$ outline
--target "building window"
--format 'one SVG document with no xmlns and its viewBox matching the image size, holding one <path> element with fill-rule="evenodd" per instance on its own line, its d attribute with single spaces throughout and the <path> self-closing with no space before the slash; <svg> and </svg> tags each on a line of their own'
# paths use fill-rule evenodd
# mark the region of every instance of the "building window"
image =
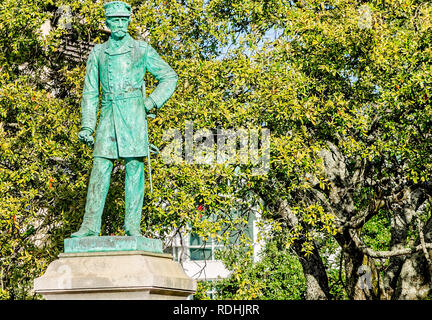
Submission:
<svg viewBox="0 0 432 320">
<path fill-rule="evenodd" d="M 221 244 L 212 239 L 205 241 L 195 233 L 192 233 L 189 237 L 189 254 L 190 260 L 215 260 L 215 251 L 223 247 Z"/>
<path fill-rule="evenodd" d="M 216 239 L 209 238 L 205 240 L 194 232 L 189 234 L 185 234 L 177 237 L 170 251 L 176 261 L 193 261 L 197 262 L 204 261 L 216 261 L 215 254 L 216 252 L 224 247 L 224 244 Z M 229 239 L 230 245 L 240 245 L 240 240 L 242 235 L 246 235 L 249 239 L 254 240 L 254 227 L 255 215 L 253 211 L 251 211 L 247 218 L 247 223 L 238 223 L 235 229 L 230 232 Z M 239 217 L 239 213 L 234 211 L 230 214 L 233 220 Z M 225 233 L 228 229 L 228 226 L 217 233 L 221 236 L 226 236 Z"/>
<path fill-rule="evenodd" d="M 223 244 L 215 239 L 210 239 L 205 241 L 195 233 L 189 234 L 189 259 L 194 261 L 205 260 L 216 260 L 215 255 L 216 251 L 223 248 Z M 249 237 L 249 239 L 253 240 L 253 223 L 255 219 L 254 215 L 250 214 L 246 225 L 242 224 L 238 225 L 236 230 L 232 230 L 229 238 L 229 243 L 232 245 L 239 245 L 241 235 L 243 234 Z M 228 227 L 217 233 L 222 236 L 226 231 Z M 231 216 L 235 218 L 239 215 L 234 212 Z"/>
</svg>

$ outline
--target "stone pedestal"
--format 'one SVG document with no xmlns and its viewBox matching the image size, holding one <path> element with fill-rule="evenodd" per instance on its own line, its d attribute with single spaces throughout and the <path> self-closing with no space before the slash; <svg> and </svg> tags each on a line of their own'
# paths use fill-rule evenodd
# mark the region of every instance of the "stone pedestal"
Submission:
<svg viewBox="0 0 432 320">
<path fill-rule="evenodd" d="M 112 299 L 116 300 L 125 299 L 143 299 L 147 300 L 160 299 L 185 299 L 196 291 L 196 281 L 187 276 L 179 263 L 172 260 L 172 256 L 167 254 L 136 250 L 132 251 L 77 252 L 60 254 L 58 259 L 52 262 L 48 267 L 44 275 L 34 280 L 34 286 L 35 292 L 42 294 L 46 300 L 57 300 Z"/>
</svg>

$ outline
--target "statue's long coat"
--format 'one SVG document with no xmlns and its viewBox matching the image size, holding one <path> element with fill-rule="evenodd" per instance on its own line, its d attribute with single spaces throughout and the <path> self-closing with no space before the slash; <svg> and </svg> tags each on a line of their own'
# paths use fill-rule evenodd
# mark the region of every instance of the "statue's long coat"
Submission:
<svg viewBox="0 0 432 320">
<path fill-rule="evenodd" d="M 154 107 L 160 108 L 170 98 L 174 91 L 177 83 L 177 76 L 173 69 L 166 63 L 150 45 L 143 41 L 136 41 L 128 35 L 125 42 L 120 48 L 115 48 L 111 39 L 104 43 L 96 46 L 92 49 L 88 59 L 83 93 L 81 105 L 82 111 L 82 128 L 88 128 L 94 131 L 96 126 L 100 88 L 102 92 L 101 110 L 96 133 L 94 151 L 93 156 L 103 157 L 113 159 L 128 157 L 141 157 L 148 156 L 147 111 Z M 145 85 L 144 76 L 147 69 L 159 81 L 158 85 L 149 97 L 145 97 Z"/>
</svg>

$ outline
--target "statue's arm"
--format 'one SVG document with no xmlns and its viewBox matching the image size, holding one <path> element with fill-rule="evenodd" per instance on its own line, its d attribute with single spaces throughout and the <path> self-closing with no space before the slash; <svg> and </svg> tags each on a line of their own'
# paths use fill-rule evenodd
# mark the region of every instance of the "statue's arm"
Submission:
<svg viewBox="0 0 432 320">
<path fill-rule="evenodd" d="M 145 101 L 146 110 L 150 110 L 154 107 L 161 108 L 172 95 L 173 94 L 177 84 L 178 77 L 176 73 L 159 55 L 154 48 L 149 45 L 148 44 L 146 54 L 146 68 L 158 81 L 158 85 Z"/>
<path fill-rule="evenodd" d="M 85 78 L 81 104 L 82 117 L 82 121 L 81 130 L 88 130 L 91 135 L 94 131 L 96 126 L 98 105 L 99 105 L 99 74 L 97 57 L 94 47 L 91 52 L 87 61 L 86 74 Z"/>
</svg>

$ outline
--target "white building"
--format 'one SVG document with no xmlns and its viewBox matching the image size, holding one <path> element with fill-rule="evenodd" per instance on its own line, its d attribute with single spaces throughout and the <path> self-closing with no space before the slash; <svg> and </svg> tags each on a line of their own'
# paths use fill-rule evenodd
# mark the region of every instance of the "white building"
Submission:
<svg viewBox="0 0 432 320">
<path fill-rule="evenodd" d="M 195 234 L 182 234 L 184 235 L 174 237 L 171 249 L 174 259 L 182 265 L 187 275 L 197 280 L 210 281 L 228 277 L 230 273 L 225 267 L 223 263 L 215 258 L 215 252 L 224 247 L 221 243 L 211 239 L 205 241 Z M 251 210 L 249 214 L 248 223 L 242 227 L 242 233 L 246 234 L 249 238 L 253 240 L 254 260 L 257 261 L 262 245 L 257 239 L 258 229 L 257 223 L 259 218 L 259 214 L 257 210 Z M 230 242 L 234 245 L 239 243 L 240 231 L 230 238 Z"/>
</svg>

